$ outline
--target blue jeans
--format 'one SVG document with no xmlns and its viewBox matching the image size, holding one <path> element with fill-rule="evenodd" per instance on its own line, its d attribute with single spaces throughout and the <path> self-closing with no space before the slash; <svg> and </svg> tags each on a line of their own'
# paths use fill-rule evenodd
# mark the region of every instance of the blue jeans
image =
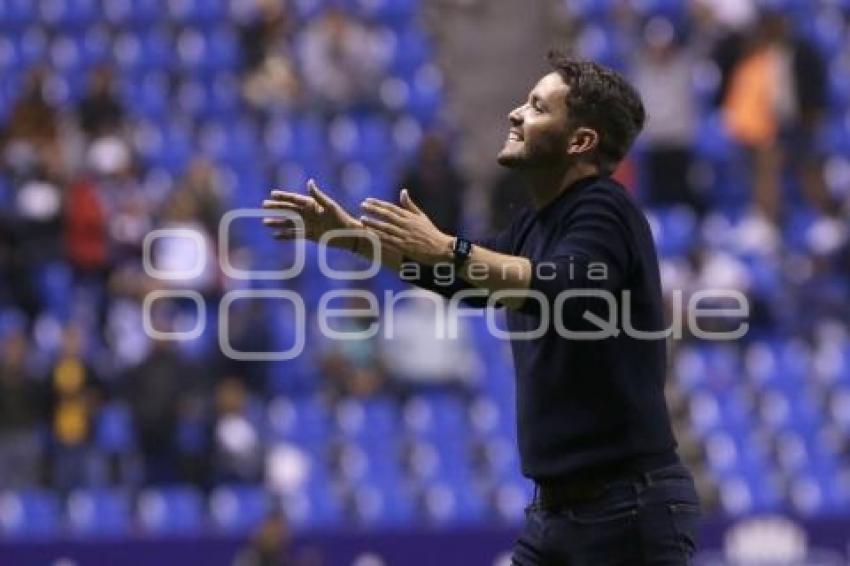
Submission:
<svg viewBox="0 0 850 566">
<path fill-rule="evenodd" d="M 684 466 L 677 464 L 644 477 L 633 481 L 617 481 L 610 483 L 598 498 L 555 510 L 543 510 L 537 500 L 526 509 L 526 522 L 514 549 L 512 564 L 519 566 L 541 565 L 554 566 L 635 566 L 647 565 L 690 566 L 695 549 L 700 514 L 698 497 L 691 476 Z"/>
</svg>

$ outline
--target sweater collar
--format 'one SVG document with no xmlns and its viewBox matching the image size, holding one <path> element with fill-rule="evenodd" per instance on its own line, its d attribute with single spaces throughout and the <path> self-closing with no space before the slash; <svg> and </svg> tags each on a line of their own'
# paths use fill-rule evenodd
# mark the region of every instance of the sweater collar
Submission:
<svg viewBox="0 0 850 566">
<path fill-rule="evenodd" d="M 535 217 L 542 220 L 552 216 L 553 213 L 560 209 L 568 203 L 573 201 L 584 189 L 589 187 L 605 177 L 595 174 L 580 178 L 574 181 L 569 185 L 551 201 L 542 208 L 536 211 Z"/>
</svg>

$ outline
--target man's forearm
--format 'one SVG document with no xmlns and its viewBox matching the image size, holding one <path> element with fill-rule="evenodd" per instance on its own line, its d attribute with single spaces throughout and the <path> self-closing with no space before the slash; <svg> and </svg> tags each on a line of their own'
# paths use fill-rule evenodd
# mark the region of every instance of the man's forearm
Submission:
<svg viewBox="0 0 850 566">
<path fill-rule="evenodd" d="M 532 274 L 532 264 L 527 258 L 499 253 L 479 246 L 474 246 L 471 256 L 456 272 L 456 276 L 477 288 L 485 289 L 490 293 L 511 291 L 498 301 L 503 305 L 513 309 L 519 308 L 525 298 L 522 292 L 529 288 Z M 377 257 L 383 266 L 397 273 L 401 272 L 405 257 L 401 252 L 382 245 L 376 237 L 363 236 L 351 236 L 337 239 L 337 247 L 348 250 L 372 262 Z M 454 261 L 451 248 L 447 246 L 441 263 L 453 265 Z"/>
<path fill-rule="evenodd" d="M 398 273 L 401 269 L 403 258 L 401 253 L 381 244 L 377 237 L 370 237 L 365 234 L 366 230 L 363 229 L 364 234 L 348 236 L 334 240 L 334 246 L 349 251 L 366 259 L 371 262 L 377 258 L 384 267 Z"/>
</svg>

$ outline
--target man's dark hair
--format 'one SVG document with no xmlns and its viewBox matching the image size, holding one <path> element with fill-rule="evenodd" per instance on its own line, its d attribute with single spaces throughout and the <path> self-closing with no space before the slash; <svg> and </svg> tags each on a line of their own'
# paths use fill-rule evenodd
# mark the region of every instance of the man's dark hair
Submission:
<svg viewBox="0 0 850 566">
<path fill-rule="evenodd" d="M 574 58 L 562 52 L 553 50 L 548 53 L 548 62 L 570 88 L 566 101 L 572 127 L 584 126 L 594 129 L 599 135 L 598 147 L 594 155 L 596 164 L 604 171 L 610 173 L 623 158 L 642 129 L 645 121 L 645 111 L 639 94 L 620 74 L 597 63 Z"/>
</svg>

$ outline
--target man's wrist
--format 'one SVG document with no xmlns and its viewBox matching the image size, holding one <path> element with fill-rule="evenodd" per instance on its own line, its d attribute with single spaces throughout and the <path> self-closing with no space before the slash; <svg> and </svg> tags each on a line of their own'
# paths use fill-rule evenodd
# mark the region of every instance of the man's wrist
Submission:
<svg viewBox="0 0 850 566">
<path fill-rule="evenodd" d="M 456 238 L 455 236 L 446 235 L 441 247 L 440 261 L 443 262 L 453 263 L 455 258 L 454 257 L 454 246 Z"/>
</svg>

